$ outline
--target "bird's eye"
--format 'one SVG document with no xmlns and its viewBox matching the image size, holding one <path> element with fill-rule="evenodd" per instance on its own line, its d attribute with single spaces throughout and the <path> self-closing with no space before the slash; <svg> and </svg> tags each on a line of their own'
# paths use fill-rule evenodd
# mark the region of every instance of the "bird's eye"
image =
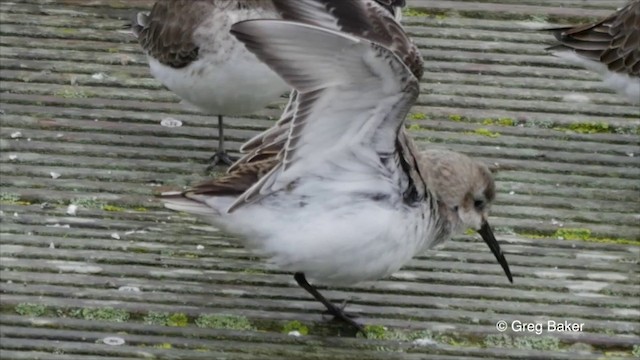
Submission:
<svg viewBox="0 0 640 360">
<path fill-rule="evenodd" d="M 479 210 L 482 210 L 485 206 L 485 202 L 482 200 L 475 200 L 474 203 L 474 207 Z"/>
<path fill-rule="evenodd" d="M 458 212 L 459 207 L 457 205 L 453 207 L 453 211 L 456 212 Z"/>
</svg>

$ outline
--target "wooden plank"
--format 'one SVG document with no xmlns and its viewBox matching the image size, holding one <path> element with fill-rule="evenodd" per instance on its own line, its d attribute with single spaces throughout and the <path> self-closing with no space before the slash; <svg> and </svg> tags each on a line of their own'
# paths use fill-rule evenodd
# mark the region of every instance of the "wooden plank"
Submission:
<svg viewBox="0 0 640 360">
<path fill-rule="evenodd" d="M 285 348 L 284 355 L 289 351 L 294 351 L 304 345 L 308 351 L 310 346 L 319 346 L 323 349 L 328 347 L 327 352 L 316 352 L 316 356 L 334 356 L 338 355 L 349 356 L 348 352 L 339 349 L 349 348 L 362 352 L 367 356 L 383 356 L 380 358 L 419 359 L 441 358 L 445 359 L 454 358 L 466 358 L 466 356 L 489 356 L 493 358 L 504 358 L 509 356 L 508 351 L 499 348 L 483 350 L 457 349 L 452 346 L 433 344 L 422 349 L 416 346 L 411 348 L 409 344 L 403 344 L 396 341 L 388 341 L 372 340 L 356 342 L 349 339 L 343 339 L 327 340 L 317 336 L 310 336 L 308 340 L 301 338 L 288 339 L 281 334 L 278 339 L 270 335 L 267 339 L 272 341 L 277 340 L 288 343 Z M 161 339 L 158 335 L 162 335 L 170 343 L 176 340 L 180 341 L 174 335 L 179 334 L 183 336 L 189 331 L 190 336 L 197 338 L 185 344 L 201 344 L 207 346 L 222 344 L 229 346 L 221 341 L 239 339 L 264 343 L 265 339 L 261 339 L 249 332 L 242 334 L 211 329 L 194 329 L 147 326 L 152 335 L 138 335 L 141 329 L 141 325 L 112 323 L 103 325 L 114 329 L 126 329 L 126 333 L 132 333 L 131 338 L 139 341 L 143 340 L 152 343 L 157 343 Z M 62 323 L 55 319 L 51 319 L 52 323 L 68 325 L 81 329 L 92 329 L 93 327 L 87 321 L 81 322 L 74 319 L 64 319 Z M 552 353 L 542 351 L 539 356 L 556 356 Z M 377 354 L 370 350 L 375 347 L 385 350 Z M 78 332 L 66 331 L 67 336 L 71 338 Z M 90 336 L 98 337 L 103 334 L 93 331 Z M 401 353 L 398 349 L 402 350 L 406 349 L 407 353 Z M 356 355 L 356 359 L 361 359 L 360 355 Z M 217 337 L 218 341 L 214 338 L 211 334 Z M 172 334 L 168 336 L 164 334 Z M 247 351 L 239 351 L 243 353 Z"/>
<path fill-rule="evenodd" d="M 525 314 L 533 316 L 559 316 L 604 320 L 629 321 L 630 316 L 640 315 L 637 310 L 625 308 L 606 307 L 595 313 L 591 307 L 581 305 L 528 302 L 527 309 L 523 312 L 522 305 L 517 302 L 489 301 L 472 298 L 447 297 L 427 294 L 423 295 L 408 295 L 392 298 L 387 295 L 371 292 L 349 292 L 337 290 L 325 290 L 325 295 L 333 299 L 340 299 L 349 298 L 353 301 L 379 306 L 408 306 L 428 308 L 436 304 L 446 303 L 445 309 L 506 313 L 516 315 Z M 286 292 L 272 287 L 249 284 L 228 283 L 218 287 L 206 286 L 198 282 L 193 281 L 159 280 L 150 278 L 128 277 L 123 276 L 113 281 L 97 284 L 95 275 L 71 274 L 59 275 L 25 271 L 2 271 L 3 278 L 19 284 L 54 284 L 72 286 L 83 288 L 91 287 L 100 289 L 105 288 L 114 291 L 123 286 L 135 286 L 143 292 L 197 295 L 202 296 L 227 296 L 231 295 L 262 298 L 288 299 L 297 301 L 304 300 L 309 300 L 307 294 L 290 291 Z M 544 273 L 546 269 L 540 269 L 539 273 Z M 618 277 L 610 276 L 611 280 Z M 401 276 L 407 276 L 404 271 Z"/>
<path fill-rule="evenodd" d="M 584 8 L 570 8 L 553 6 L 553 1 L 542 6 L 537 3 L 530 5 L 519 3 L 504 3 L 497 1 L 485 2 L 452 1 L 442 0 L 438 1 L 428 0 L 409 0 L 409 6 L 421 9 L 430 9 L 453 12 L 460 14 L 468 14 L 469 17 L 485 17 L 494 18 L 498 17 L 511 18 L 526 17 L 543 14 L 550 17 L 567 18 L 581 18 L 588 17 L 599 18 L 609 15 L 616 7 L 624 4 L 623 0 L 612 1 L 612 8 L 600 10 Z"/>
<path fill-rule="evenodd" d="M 421 254 L 388 279 L 349 287 L 320 288 L 331 300 L 349 299 L 349 309 L 363 315 L 365 324 L 388 326 L 381 340 L 358 337 L 321 317 L 321 306 L 295 286 L 292 276 L 249 254 L 240 240 L 216 230 L 203 221 L 164 210 L 153 195 L 160 187 L 177 189 L 200 180 L 216 142 L 217 124 L 211 117 L 180 105 L 179 99 L 151 77 L 142 50 L 122 27 L 136 11 L 150 8 L 152 0 L 119 1 L 23 0 L 0 3 L 0 223 L 1 358 L 19 359 L 229 358 L 234 359 L 454 359 L 495 358 L 566 359 L 629 356 L 640 341 L 640 314 L 637 307 L 640 277 L 637 215 L 640 210 L 640 171 L 637 109 L 606 88 L 595 74 L 548 55 L 544 48 L 554 41 L 548 34 L 534 29 L 606 15 L 625 0 L 479 0 L 408 0 L 414 11 L 404 15 L 406 28 L 420 48 L 426 65 L 418 104 L 412 109 L 408 127 L 421 148 L 447 148 L 467 153 L 497 169 L 498 197 L 490 219 L 516 279 L 511 285 L 479 236 L 461 235 L 436 250 Z M 246 139 L 274 123 L 284 102 L 284 98 L 254 115 L 227 119 L 225 132 L 233 154 Z M 585 331 L 578 333 L 498 333 L 494 326 L 498 319 L 543 322 L 550 320 L 585 322 Z M 244 317 L 260 331 L 197 328 L 193 319 L 205 313 L 228 313 Z M 130 319 L 122 323 L 67 317 L 96 307 L 128 312 Z M 143 320 L 151 311 L 188 314 L 187 327 L 150 325 Z M 282 327 L 293 319 L 307 326 L 311 334 L 297 338 L 282 333 Z M 106 336 L 121 336 L 127 342 L 121 346 L 105 346 L 99 341 Z M 173 128 L 159 126 L 167 116 L 181 120 L 184 126 Z M 44 314 L 28 313 L 29 304 L 40 304 L 47 310 Z M 568 232 L 584 237 L 589 241 L 559 239 Z M 66 214 L 68 203 L 80 204 L 75 216 Z M 138 292 L 118 291 L 123 286 L 136 287 Z M 419 334 L 424 342 L 412 342 Z"/>
</svg>

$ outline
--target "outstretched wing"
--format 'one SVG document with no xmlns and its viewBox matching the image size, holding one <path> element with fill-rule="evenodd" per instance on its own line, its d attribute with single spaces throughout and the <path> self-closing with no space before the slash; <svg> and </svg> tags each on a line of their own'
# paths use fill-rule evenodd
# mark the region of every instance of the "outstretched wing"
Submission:
<svg viewBox="0 0 640 360">
<path fill-rule="evenodd" d="M 320 174 L 329 168 L 339 172 L 368 172 L 377 174 L 383 171 L 380 160 L 398 156 L 398 135 L 407 112 L 419 93 L 418 81 L 401 59 L 388 49 L 370 41 L 336 31 L 311 25 L 278 20 L 253 20 L 235 24 L 231 31 L 252 52 L 275 71 L 298 92 L 294 114 L 287 131 L 286 145 L 278 153 L 280 160 L 272 170 L 238 198 L 229 211 L 244 203 L 255 201 L 271 193 L 284 189 L 301 176 Z"/>
<path fill-rule="evenodd" d="M 281 0 L 273 0 L 274 5 L 284 19 L 310 24 L 350 34 L 381 45 L 395 53 L 411 70 L 416 78 L 420 79 L 423 73 L 423 60 L 417 48 L 394 17 L 383 5 L 392 6 L 402 6 L 405 1 L 391 0 L 361 0 L 355 1 L 333 0 L 299 0 L 295 1 Z"/>
<path fill-rule="evenodd" d="M 295 89 L 292 89 L 288 102 L 279 120 L 270 128 L 256 135 L 241 146 L 240 152 L 245 154 L 238 160 L 228 168 L 227 173 L 231 174 L 241 166 L 255 161 L 259 161 L 270 158 L 278 154 L 286 142 L 290 124 L 293 119 L 295 111 L 297 107 L 298 93 Z"/>
<path fill-rule="evenodd" d="M 284 19 L 310 24 L 333 30 L 350 34 L 384 46 L 395 53 L 411 70 L 418 79 L 423 75 L 423 62 L 420 52 L 404 31 L 389 8 L 405 6 L 404 0 L 359 0 L 355 1 L 333 0 L 299 0 L 295 1 L 273 0 L 274 4 Z M 240 151 L 246 154 L 227 170 L 230 174 L 240 165 L 265 159 L 279 152 L 286 142 L 288 130 L 296 104 L 297 96 L 296 90 L 293 90 L 289 102 L 280 119 L 274 126 L 252 138 L 242 146 Z"/>
</svg>

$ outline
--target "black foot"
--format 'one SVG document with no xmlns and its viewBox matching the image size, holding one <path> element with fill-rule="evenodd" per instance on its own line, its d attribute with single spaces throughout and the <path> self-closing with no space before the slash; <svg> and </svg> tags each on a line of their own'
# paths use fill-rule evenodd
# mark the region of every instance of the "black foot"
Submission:
<svg viewBox="0 0 640 360">
<path fill-rule="evenodd" d="M 308 283 L 304 274 L 304 273 L 299 272 L 294 274 L 294 278 L 299 285 L 313 296 L 317 300 L 321 302 L 328 310 L 324 313 L 331 315 L 336 319 L 348 324 L 364 334 L 365 333 L 363 325 L 353 320 L 356 316 L 352 314 L 346 313 L 343 309 L 346 304 L 346 301 L 339 307 L 333 304 L 320 294 L 316 288 Z"/>
<path fill-rule="evenodd" d="M 334 304 L 330 304 L 342 312 L 343 315 L 348 317 L 352 319 L 355 319 L 359 317 L 357 314 L 348 312 L 343 309 L 345 309 L 347 304 L 347 300 L 345 300 L 339 305 L 341 306 L 335 306 Z M 336 316 L 333 312 L 329 310 L 325 310 L 322 315 L 336 317 Z"/>
<path fill-rule="evenodd" d="M 214 167 L 221 164 L 222 163 L 228 166 L 232 165 L 232 164 L 236 161 L 227 154 L 229 153 L 223 152 L 217 152 L 212 156 L 211 156 L 209 160 L 210 162 L 209 166 L 207 168 L 207 172 L 211 171 Z"/>
<path fill-rule="evenodd" d="M 365 332 L 364 326 L 353 319 L 359 317 L 353 313 L 349 313 L 343 310 L 343 307 L 338 307 L 330 303 L 331 307 L 327 306 L 327 310 L 323 314 L 332 315 L 334 320 L 339 320 L 350 325 L 358 330 L 364 334 Z"/>
</svg>

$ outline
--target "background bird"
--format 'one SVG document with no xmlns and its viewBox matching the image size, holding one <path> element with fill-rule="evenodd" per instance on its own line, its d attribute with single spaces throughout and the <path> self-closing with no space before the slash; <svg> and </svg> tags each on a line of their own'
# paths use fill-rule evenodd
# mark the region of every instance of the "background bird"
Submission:
<svg viewBox="0 0 640 360">
<path fill-rule="evenodd" d="M 155 3 L 150 13 L 138 13 L 131 28 L 148 57 L 152 75 L 187 103 L 204 112 L 218 117 L 218 148 L 211 160 L 213 166 L 221 162 L 230 166 L 233 162 L 225 150 L 223 116 L 245 115 L 258 111 L 277 99 L 289 89 L 283 81 L 228 33 L 232 24 L 242 20 L 262 18 L 281 18 L 270 0 L 160 0 Z M 399 8 L 405 5 L 405 0 L 375 0 L 378 4 L 394 14 L 400 15 Z"/>
<path fill-rule="evenodd" d="M 626 5 L 607 17 L 595 23 L 549 29 L 560 43 L 548 48 L 553 54 L 598 73 L 602 75 L 606 85 L 627 97 L 633 103 L 640 103 L 640 0 L 632 0 Z"/>
<path fill-rule="evenodd" d="M 152 75 L 186 102 L 204 112 L 218 117 L 218 148 L 212 159 L 212 166 L 221 162 L 231 165 L 232 161 L 227 154 L 224 143 L 223 117 L 250 114 L 275 101 L 290 88 L 282 80 L 229 33 L 232 24 L 243 20 L 261 18 L 279 18 L 272 3 L 266 0 L 158 0 L 149 13 L 139 13 L 131 27 L 147 56 Z"/>
</svg>

